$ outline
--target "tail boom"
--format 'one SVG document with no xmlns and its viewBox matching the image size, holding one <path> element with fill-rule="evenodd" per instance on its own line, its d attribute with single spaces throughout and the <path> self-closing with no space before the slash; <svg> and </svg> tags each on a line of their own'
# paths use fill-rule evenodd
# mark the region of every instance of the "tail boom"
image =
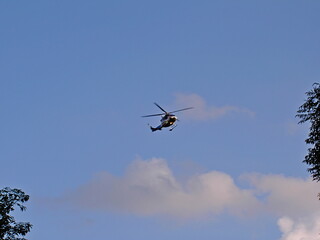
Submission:
<svg viewBox="0 0 320 240">
<path fill-rule="evenodd" d="M 161 130 L 161 128 L 163 127 L 159 126 L 155 128 L 151 126 L 150 125 L 150 130 L 151 128 L 152 132 L 159 130 Z"/>
</svg>

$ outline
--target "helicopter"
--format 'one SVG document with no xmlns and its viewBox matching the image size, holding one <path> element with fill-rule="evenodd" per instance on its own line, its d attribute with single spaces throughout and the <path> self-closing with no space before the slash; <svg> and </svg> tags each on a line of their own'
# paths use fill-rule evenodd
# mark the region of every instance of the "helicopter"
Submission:
<svg viewBox="0 0 320 240">
<path fill-rule="evenodd" d="M 168 112 L 156 103 L 154 103 L 159 109 L 163 111 L 163 113 L 147 115 L 141 117 L 149 117 L 158 116 L 162 116 L 160 122 L 161 120 L 161 124 L 159 126 L 155 127 L 150 126 L 150 128 L 152 131 L 153 132 L 158 130 L 162 130 L 162 128 L 173 126 L 168 130 L 171 131 L 177 126 L 175 123 L 178 119 L 173 113 L 186 110 L 193 109 L 193 107 L 190 107 Z"/>
</svg>

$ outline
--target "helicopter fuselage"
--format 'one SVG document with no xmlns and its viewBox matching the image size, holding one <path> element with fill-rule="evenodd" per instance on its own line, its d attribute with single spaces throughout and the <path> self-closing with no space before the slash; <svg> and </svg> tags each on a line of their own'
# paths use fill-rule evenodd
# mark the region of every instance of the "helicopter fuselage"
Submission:
<svg viewBox="0 0 320 240">
<path fill-rule="evenodd" d="M 169 127 L 173 125 L 174 125 L 174 124 L 177 120 L 178 119 L 175 115 L 171 114 L 167 114 L 163 116 L 160 121 L 161 121 L 161 124 L 159 126 L 155 127 L 156 128 L 150 126 L 151 130 L 154 131 L 161 130 L 163 128 Z M 172 131 L 172 129 L 176 126 L 174 126 L 169 130 Z"/>
<path fill-rule="evenodd" d="M 177 120 L 177 117 L 175 115 L 171 114 L 167 115 L 165 115 L 165 116 L 161 118 L 161 126 L 164 127 L 169 127 L 173 125 Z"/>
</svg>

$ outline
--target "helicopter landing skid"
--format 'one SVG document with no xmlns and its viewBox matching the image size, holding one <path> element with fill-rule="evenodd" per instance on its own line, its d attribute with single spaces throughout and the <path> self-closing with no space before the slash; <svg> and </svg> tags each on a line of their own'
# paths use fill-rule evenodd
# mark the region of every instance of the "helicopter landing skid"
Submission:
<svg viewBox="0 0 320 240">
<path fill-rule="evenodd" d="M 171 131 L 178 126 L 176 125 L 173 126 L 173 127 L 168 130 Z"/>
</svg>

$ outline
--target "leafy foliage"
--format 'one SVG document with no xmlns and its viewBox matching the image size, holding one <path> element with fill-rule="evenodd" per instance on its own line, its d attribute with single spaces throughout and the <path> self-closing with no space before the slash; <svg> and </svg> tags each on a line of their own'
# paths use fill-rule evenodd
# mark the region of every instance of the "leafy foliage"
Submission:
<svg viewBox="0 0 320 240">
<path fill-rule="evenodd" d="M 30 230 L 32 226 L 29 222 L 20 222 L 16 223 L 14 217 L 8 214 L 16 208 L 13 207 L 18 206 L 21 211 L 25 211 L 26 207 L 22 204 L 29 200 L 29 195 L 26 195 L 22 190 L 18 189 L 5 188 L 0 190 L 0 240 L 27 240 L 21 236 L 25 236 Z"/>
<path fill-rule="evenodd" d="M 299 114 L 295 115 L 300 118 L 299 124 L 300 123 L 310 122 L 311 125 L 308 137 L 305 141 L 308 145 L 309 144 L 313 146 L 308 149 L 308 153 L 305 157 L 305 161 L 302 161 L 311 166 L 308 170 L 312 176 L 314 181 L 320 181 L 320 83 L 314 83 L 312 91 L 306 92 L 306 94 L 308 97 L 303 105 L 300 106 L 297 112 Z"/>
</svg>

